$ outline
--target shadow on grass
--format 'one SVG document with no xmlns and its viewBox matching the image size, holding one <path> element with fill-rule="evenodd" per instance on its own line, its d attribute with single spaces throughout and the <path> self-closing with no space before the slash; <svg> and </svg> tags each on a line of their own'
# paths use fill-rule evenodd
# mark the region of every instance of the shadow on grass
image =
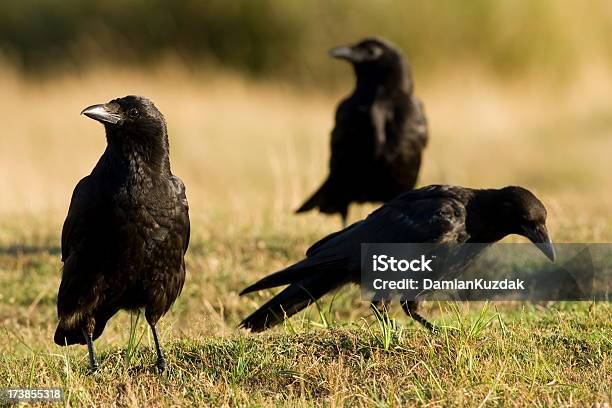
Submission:
<svg viewBox="0 0 612 408">
<path fill-rule="evenodd" d="M 42 254 L 59 255 L 61 252 L 61 248 L 58 246 L 47 246 L 25 245 L 11 245 L 7 246 L 0 246 L 0 255 L 10 255 L 14 256 L 21 255 L 31 255 Z"/>
</svg>

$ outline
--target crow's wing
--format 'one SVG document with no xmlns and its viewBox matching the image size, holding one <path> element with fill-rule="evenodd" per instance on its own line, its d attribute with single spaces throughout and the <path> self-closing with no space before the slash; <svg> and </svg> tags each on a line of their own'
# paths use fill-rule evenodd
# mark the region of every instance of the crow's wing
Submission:
<svg viewBox="0 0 612 408">
<path fill-rule="evenodd" d="M 372 161 L 376 144 L 376 137 L 371 112 L 371 103 L 365 104 L 352 97 L 350 97 L 340 103 L 337 109 L 334 127 L 331 134 L 330 176 L 350 176 L 354 171 L 358 171 Z"/>
<path fill-rule="evenodd" d="M 62 230 L 62 277 L 58 293 L 57 306 L 58 316 L 60 320 L 55 335 L 56 344 L 83 343 L 84 339 L 80 331 L 84 311 L 89 310 L 98 303 L 106 288 L 104 275 L 108 264 L 113 262 L 111 247 L 116 243 L 116 237 L 112 234 L 111 221 L 111 207 L 108 194 L 103 193 L 106 186 L 103 179 L 90 175 L 81 180 L 77 185 L 73 193 L 67 217 Z"/>
<path fill-rule="evenodd" d="M 176 193 L 177 200 L 175 205 L 174 214 L 174 222 L 173 226 L 177 229 L 177 233 L 182 237 L 184 245 L 184 254 L 187 251 L 190 239 L 190 230 L 189 207 L 186 195 L 186 189 L 184 184 L 181 179 L 176 176 L 172 176 L 172 180 Z"/>
<path fill-rule="evenodd" d="M 412 105 L 411 113 L 407 119 L 405 129 L 405 137 L 414 141 L 416 145 L 420 146 L 421 149 L 427 145 L 428 137 L 428 125 L 423 104 L 417 96 L 411 95 L 411 107 Z"/>
<path fill-rule="evenodd" d="M 414 194 L 410 192 L 400 196 L 377 210 L 365 219 L 340 232 L 331 235 L 314 244 L 307 252 L 308 258 L 314 258 L 320 261 L 343 258 L 352 259 L 351 263 L 360 261 L 360 244 L 365 243 L 444 243 L 463 242 L 468 239 L 465 227 L 465 221 L 466 211 L 464 205 L 458 200 L 448 195 L 430 194 Z"/>
<path fill-rule="evenodd" d="M 68 213 L 63 226 L 61 242 L 62 250 L 62 261 L 66 262 L 70 256 L 84 246 L 87 242 L 93 238 L 99 237 L 104 232 L 98 229 L 100 226 L 104 226 L 109 215 L 109 209 L 103 193 L 103 181 L 91 175 L 82 179 L 75 188 L 72 197 Z"/>
<path fill-rule="evenodd" d="M 356 181 L 365 170 L 369 168 L 369 164 L 372 159 L 371 147 L 372 143 L 370 134 L 372 125 L 369 116 L 368 109 L 359 107 L 353 99 L 349 97 L 341 102 L 336 110 L 335 125 L 331 133 L 331 153 L 329 163 L 329 173 L 324 183 L 298 208 L 297 213 L 308 211 L 316 207 L 323 213 L 337 213 L 346 214 L 348 204 L 353 199 Z"/>
<path fill-rule="evenodd" d="M 465 242 L 468 238 L 465 228 L 466 211 L 464 205 L 442 186 L 434 186 L 429 188 L 411 191 L 400 196 L 378 209 L 365 219 L 322 239 L 309 248 L 305 259 L 285 269 L 268 276 L 245 289 L 241 294 L 298 282 L 322 270 L 337 274 L 345 275 L 340 280 L 350 281 L 359 272 L 361 264 L 361 243 L 450 243 Z"/>
</svg>

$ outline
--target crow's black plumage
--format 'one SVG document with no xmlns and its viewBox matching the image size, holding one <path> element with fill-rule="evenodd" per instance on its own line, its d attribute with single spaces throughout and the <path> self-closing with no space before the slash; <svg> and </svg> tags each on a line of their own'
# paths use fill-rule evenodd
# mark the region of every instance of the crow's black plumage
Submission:
<svg viewBox="0 0 612 408">
<path fill-rule="evenodd" d="M 298 214 L 316 208 L 325 213 L 339 213 L 345 225 L 349 203 L 354 202 L 385 202 L 415 186 L 421 162 L 421 154 L 427 143 L 427 124 L 421 101 L 413 94 L 413 82 L 409 66 L 396 48 L 384 40 L 373 38 L 367 38 L 352 46 L 336 47 L 329 52 L 334 57 L 347 60 L 352 63 L 356 77 L 356 85 L 352 93 L 338 105 L 331 139 L 331 154 L 328 177 L 315 193 L 298 209 Z"/>
<path fill-rule="evenodd" d="M 291 316 L 325 294 L 348 283 L 358 283 L 360 279 L 361 255 L 360 243 L 493 243 L 510 234 L 518 234 L 526 237 L 533 242 L 550 258 L 554 260 L 554 250 L 546 228 L 546 210 L 542 203 L 529 191 L 520 187 L 511 187 L 479 190 L 460 187 L 436 185 L 406 192 L 376 210 L 365 219 L 326 237 L 316 243 L 307 251 L 305 259 L 283 270 L 270 275 L 243 290 L 240 295 L 269 288 L 290 285 L 241 322 L 241 326 L 256 331 L 262 331 L 282 321 L 284 316 Z M 406 302 L 402 305 L 407 313 L 427 327 L 431 327 L 428 322 L 416 313 L 417 302 Z"/>
<path fill-rule="evenodd" d="M 102 123 L 106 129 L 107 147 L 91 174 L 80 181 L 74 191 L 62 233 L 62 254 L 63 268 L 57 306 L 59 320 L 54 339 L 58 345 L 88 344 L 92 371 L 97 368 L 92 341 L 101 335 L 108 320 L 120 309 L 134 310 L 144 308 L 145 316 L 152 330 L 158 354 L 158 368 L 163 371 L 165 363 L 155 327 L 161 316 L 166 313 L 181 291 L 185 277 L 184 255 L 189 243 L 190 227 L 185 187 L 181 180 L 170 171 L 168 139 L 165 120 L 154 104 L 144 97 L 129 96 L 101 105 L 94 105 L 83 110 L 83 114 Z"/>
</svg>

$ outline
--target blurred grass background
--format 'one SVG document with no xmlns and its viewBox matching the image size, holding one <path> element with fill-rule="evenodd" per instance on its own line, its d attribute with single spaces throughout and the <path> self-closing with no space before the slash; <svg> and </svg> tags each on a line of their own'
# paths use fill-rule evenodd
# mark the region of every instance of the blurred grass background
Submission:
<svg viewBox="0 0 612 408">
<path fill-rule="evenodd" d="M 57 240 L 74 184 L 90 171 L 105 146 L 102 127 L 78 115 L 82 107 L 132 93 L 150 97 L 165 115 L 169 125 L 173 170 L 186 181 L 194 221 L 206 223 L 193 231 L 209 231 L 224 219 L 234 226 L 271 224 L 278 232 L 297 227 L 316 236 L 337 229 L 336 219 L 313 215 L 295 217 L 291 211 L 321 182 L 327 170 L 329 136 L 337 103 L 351 89 L 354 77 L 348 64 L 330 59 L 325 51 L 336 44 L 352 42 L 366 35 L 381 35 L 400 45 L 412 65 L 418 94 L 425 103 L 432 138 L 426 152 L 419 184 L 446 183 L 488 188 L 517 183 L 533 190 L 545 200 L 556 240 L 609 240 L 612 174 L 609 157 L 612 146 L 611 65 L 612 5 L 606 1 L 560 3 L 547 0 L 526 1 L 416 2 L 390 1 L 234 1 L 108 1 L 91 3 L 76 1 L 29 0 L 4 2 L 0 10 L 0 113 L 4 125 L 0 139 L 0 226 L 0 242 L 31 241 L 33 232 Z M 373 206 L 353 207 L 352 220 L 364 216 Z"/>
<path fill-rule="evenodd" d="M 168 118 L 175 170 L 186 180 L 197 212 L 199 197 L 205 198 L 207 207 L 243 206 L 258 214 L 265 210 L 288 213 L 325 176 L 329 139 L 336 102 L 352 87 L 353 77 L 348 65 L 330 59 L 325 51 L 336 44 L 352 42 L 366 35 L 383 35 L 400 46 L 413 66 L 418 95 L 424 100 L 431 126 L 431 144 L 426 153 L 421 185 L 440 182 L 481 186 L 520 183 L 540 191 L 595 193 L 589 204 L 595 206 L 603 194 L 601 185 L 610 185 L 609 158 L 611 118 L 612 4 L 604 0 L 559 2 L 551 0 L 519 1 L 361 1 L 238 0 L 229 3 L 221 1 L 106 0 L 101 2 L 28 0 L 4 2 L 0 10 L 0 88 L 3 92 L 1 111 L 4 127 L 0 141 L 0 179 L 5 193 L 0 205 L 0 214 L 64 212 L 73 184 L 90 170 L 105 143 L 99 126 L 76 115 L 83 106 L 131 93 L 149 96 Z"/>
<path fill-rule="evenodd" d="M 70 69 L 87 69 L 103 60 L 111 63 L 138 64 L 145 68 L 170 55 L 194 69 L 204 66 L 230 69 L 252 77 L 277 79 L 282 78 L 305 84 L 331 84 L 345 73 L 325 61 L 324 50 L 335 44 L 374 34 L 390 38 L 404 50 L 415 65 L 426 68 L 425 72 L 445 71 L 467 62 L 476 63 L 503 77 L 517 77 L 534 70 L 545 71 L 550 79 L 567 80 L 585 63 L 595 59 L 608 65 L 612 59 L 612 4 L 605 0 L 559 2 L 552 0 L 449 1 L 345 0 L 303 2 L 299 0 L 237 0 L 229 3 L 221 0 L 182 0 L 169 2 L 162 0 L 107 0 L 99 2 L 40 0 L 9 1 L 0 7 L 0 47 L 6 59 L 26 71 L 38 74 Z"/>
</svg>

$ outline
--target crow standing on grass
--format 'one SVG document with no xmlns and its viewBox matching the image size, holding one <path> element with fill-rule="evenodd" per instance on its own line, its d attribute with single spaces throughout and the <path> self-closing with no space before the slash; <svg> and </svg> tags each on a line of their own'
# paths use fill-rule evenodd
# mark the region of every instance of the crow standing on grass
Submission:
<svg viewBox="0 0 612 408">
<path fill-rule="evenodd" d="M 298 214 L 318 207 L 321 212 L 330 214 L 339 213 L 345 227 L 349 203 L 354 202 L 385 202 L 415 186 L 421 162 L 421 154 L 427 143 L 427 123 L 420 100 L 413 93 L 413 83 L 409 67 L 398 50 L 386 41 L 374 38 L 367 38 L 352 46 L 340 46 L 329 51 L 331 56 L 349 61 L 355 67 L 356 85 L 351 95 L 340 103 L 336 112 L 336 120 L 331 139 L 331 155 L 328 177 L 315 193 L 298 209 Z"/>
<path fill-rule="evenodd" d="M 102 123 L 106 129 L 107 147 L 91 174 L 80 181 L 74 191 L 62 234 L 62 253 L 63 269 L 57 304 L 59 321 L 54 339 L 58 345 L 87 344 L 91 370 L 95 371 L 98 367 L 93 348 L 93 341 L 101 335 L 108 320 L 121 309 L 134 310 L 143 308 L 156 345 L 158 370 L 164 371 L 166 364 L 156 330 L 156 323 L 169 309 L 181 291 L 185 277 L 184 255 L 188 247 L 190 228 L 185 186 L 170 170 L 168 139 L 165 120 L 152 102 L 143 97 L 127 96 L 102 105 L 89 106 L 81 113 Z"/>
<path fill-rule="evenodd" d="M 376 210 L 365 219 L 326 237 L 316 243 L 307 251 L 305 259 L 283 270 L 270 275 L 243 290 L 240 295 L 279 286 L 290 285 L 241 322 L 241 326 L 256 332 L 264 330 L 281 322 L 284 316 L 290 316 L 298 312 L 327 293 L 348 283 L 360 283 L 361 243 L 493 243 L 510 234 L 522 235 L 537 245 L 546 256 L 554 261 L 555 253 L 546 228 L 546 211 L 544 205 L 529 191 L 520 187 L 508 187 L 500 189 L 472 189 L 460 187 L 436 185 L 406 192 Z M 434 327 L 417 313 L 417 301 L 406 301 L 401 303 L 405 312 L 427 328 Z"/>
</svg>

